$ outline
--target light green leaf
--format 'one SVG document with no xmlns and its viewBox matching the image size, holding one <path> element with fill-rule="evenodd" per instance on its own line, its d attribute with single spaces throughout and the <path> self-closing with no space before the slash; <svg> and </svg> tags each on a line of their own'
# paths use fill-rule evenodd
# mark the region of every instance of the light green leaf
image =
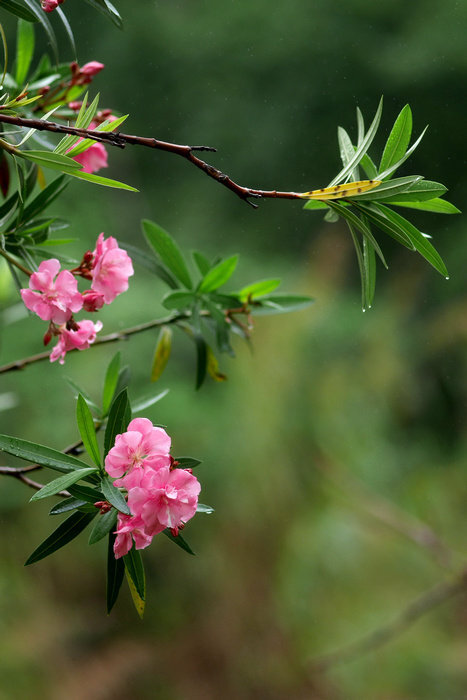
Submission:
<svg viewBox="0 0 467 700">
<path fill-rule="evenodd" d="M 396 163 L 403 157 L 409 144 L 412 131 L 412 113 L 409 105 L 407 103 L 398 116 L 390 133 L 384 149 L 378 171 L 383 172 Z"/>
<path fill-rule="evenodd" d="M 391 201 L 392 206 L 397 206 L 436 213 L 445 214 L 457 214 L 462 212 L 451 203 L 443 199 L 435 198 L 431 200 L 420 202 L 411 202 Z"/>
<path fill-rule="evenodd" d="M 405 192 L 401 192 L 390 197 L 384 197 L 385 204 L 394 201 L 423 201 L 437 198 L 443 195 L 448 189 L 440 183 L 424 180 L 420 180 L 413 183 Z"/>
<path fill-rule="evenodd" d="M 246 302 L 249 298 L 256 299 L 272 292 L 281 284 L 281 280 L 277 278 L 275 279 L 268 279 L 255 282 L 242 288 L 237 294 L 241 301 Z"/>
<path fill-rule="evenodd" d="M 19 19 L 17 25 L 17 40 L 16 63 L 16 71 L 15 78 L 18 88 L 22 86 L 27 76 L 34 52 L 35 38 L 33 24 L 23 19 Z"/>
<path fill-rule="evenodd" d="M 89 455 L 96 465 L 100 468 L 101 464 L 100 454 L 96 436 L 95 427 L 93 417 L 87 404 L 83 396 L 79 394 L 77 402 L 77 422 L 82 441 L 85 448 Z"/>
<path fill-rule="evenodd" d="M 103 409 L 103 416 L 107 416 L 117 386 L 119 374 L 121 359 L 120 352 L 117 352 L 108 365 L 104 382 L 102 403 Z"/>
<path fill-rule="evenodd" d="M 31 151 L 18 151 L 16 155 L 22 158 L 35 163 L 42 167 L 61 171 L 67 174 L 74 174 L 74 171 L 78 171 L 81 169 L 82 165 L 68 157 L 54 152 L 44 151 Z"/>
<path fill-rule="evenodd" d="M 227 282 L 234 272 L 238 262 L 238 255 L 234 255 L 220 262 L 209 270 L 204 277 L 200 285 L 199 290 L 202 293 L 208 293 L 216 290 Z"/>
<path fill-rule="evenodd" d="M 166 231 L 156 224 L 148 220 L 142 220 L 143 232 L 151 248 L 155 251 L 162 261 L 178 280 L 188 289 L 192 289 L 192 283 L 189 272 L 179 246 L 175 241 Z"/>
<path fill-rule="evenodd" d="M 394 172 L 406 161 L 415 150 L 418 146 L 422 139 L 428 127 L 427 125 L 416 141 L 399 160 L 381 173 L 377 174 L 377 179 L 383 180 L 387 180 L 390 176 Z"/>
<path fill-rule="evenodd" d="M 173 309 L 182 310 L 194 304 L 196 300 L 196 295 L 191 292 L 181 290 L 166 293 L 162 299 L 162 304 L 165 308 L 169 309 Z"/>
<path fill-rule="evenodd" d="M 71 172 L 67 172 L 67 174 L 77 178 L 85 181 L 103 186 L 135 192 L 139 191 L 135 188 L 126 184 L 118 181 L 93 174 L 76 170 Z"/>
<path fill-rule="evenodd" d="M 97 471 L 94 467 L 80 469 L 64 475 L 48 483 L 33 495 L 30 499 L 31 502 L 54 495 L 87 476 Z"/>
<path fill-rule="evenodd" d="M 347 132 L 340 126 L 338 128 L 338 141 L 340 150 L 340 154 L 343 165 L 346 166 L 351 162 L 355 154 L 355 149 Z M 352 170 L 349 176 L 351 180 L 356 181 L 360 179 L 359 177 L 358 164 Z"/>
</svg>

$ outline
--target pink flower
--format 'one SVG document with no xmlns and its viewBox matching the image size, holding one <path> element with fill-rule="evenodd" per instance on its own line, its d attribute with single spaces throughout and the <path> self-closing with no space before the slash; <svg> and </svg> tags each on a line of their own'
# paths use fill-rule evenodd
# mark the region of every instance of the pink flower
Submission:
<svg viewBox="0 0 467 700">
<path fill-rule="evenodd" d="M 86 349 L 95 341 L 97 332 L 102 329 L 102 324 L 99 320 L 96 324 L 89 320 L 83 320 L 76 324 L 78 330 L 70 330 L 63 328 L 60 333 L 59 339 L 57 344 L 53 349 L 50 356 L 50 361 L 53 362 L 58 359 L 60 364 L 64 364 L 65 356 L 67 352 L 75 349 L 82 350 Z"/>
<path fill-rule="evenodd" d="M 189 471 L 181 469 L 171 469 L 167 466 L 156 470 L 147 470 L 142 477 L 139 486 L 130 489 L 128 493 L 128 504 L 133 515 L 138 521 L 143 523 L 146 533 L 153 536 L 166 528 L 177 529 L 182 526 L 196 514 L 198 498 L 201 488 L 198 480 Z"/>
<path fill-rule="evenodd" d="M 70 319 L 72 314 L 80 310 L 83 305 L 83 300 L 81 295 L 78 291 L 76 278 L 67 270 L 60 271 L 60 263 L 56 258 L 41 262 L 37 272 L 32 274 L 29 281 L 29 289 L 21 289 L 21 295 L 26 307 L 34 312 L 43 320 L 51 321 L 58 324 L 64 323 Z M 55 282 L 54 277 L 59 273 Z"/>
<path fill-rule="evenodd" d="M 81 171 L 85 173 L 93 173 L 105 167 L 108 167 L 108 154 L 103 144 L 99 142 L 94 142 L 87 150 L 72 157 L 72 159 L 79 163 L 83 166 Z M 76 145 L 83 139 L 79 139 Z"/>
<path fill-rule="evenodd" d="M 116 534 L 117 536 L 114 543 L 114 553 L 116 560 L 129 552 L 133 545 L 134 540 L 136 549 L 143 549 L 151 543 L 153 538 L 145 532 L 144 525 L 140 518 L 119 513 Z"/>
<path fill-rule="evenodd" d="M 97 61 L 92 61 L 87 63 L 79 69 L 80 73 L 88 76 L 92 77 L 101 71 L 105 66 L 101 63 Z"/>
<path fill-rule="evenodd" d="M 125 251 L 119 248 L 116 239 L 111 236 L 104 241 L 104 233 L 101 233 L 97 240 L 96 247 L 93 253 L 94 257 L 92 275 L 91 289 L 99 293 L 103 294 L 105 303 L 108 304 L 112 302 L 118 294 L 122 293 L 128 289 L 128 278 L 134 273 L 131 259 Z"/>
<path fill-rule="evenodd" d="M 41 0 L 41 7 L 45 12 L 49 13 L 56 9 L 64 0 Z"/>
<path fill-rule="evenodd" d="M 83 309 L 88 312 L 93 312 L 97 311 L 103 307 L 104 303 L 104 296 L 97 292 L 90 290 L 85 290 L 82 295 L 83 299 Z"/>
<path fill-rule="evenodd" d="M 126 473 L 136 470 L 139 475 L 145 467 L 154 470 L 167 467 L 171 463 L 169 455 L 171 440 L 163 428 L 154 427 L 150 420 L 145 418 L 136 418 L 129 423 L 127 432 L 117 435 L 114 447 L 110 449 L 105 459 L 105 469 L 111 477 L 121 477 Z M 117 485 L 123 485 L 128 489 L 139 483 L 135 474 L 130 481 L 128 475 Z"/>
</svg>

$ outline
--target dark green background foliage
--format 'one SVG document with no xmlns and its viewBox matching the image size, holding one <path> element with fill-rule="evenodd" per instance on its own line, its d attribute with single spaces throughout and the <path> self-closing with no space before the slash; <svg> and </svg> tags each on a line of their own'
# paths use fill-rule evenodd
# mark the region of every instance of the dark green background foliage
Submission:
<svg viewBox="0 0 467 700">
<path fill-rule="evenodd" d="M 194 360 L 190 340 L 176 331 L 173 355 L 159 383 L 172 391 L 149 412 L 153 421 L 167 425 L 177 454 L 192 454 L 204 460 L 197 473 L 203 484 L 202 500 L 217 508 L 213 516 L 198 515 L 186 531 L 197 558 L 189 557 L 160 537 L 145 554 L 148 584 L 146 621 L 135 619 L 129 595 L 123 594 L 109 619 L 104 610 L 104 541 L 88 548 L 84 537 L 48 560 L 23 570 L 24 559 L 51 529 L 46 507 L 40 502 L 26 505 L 31 494 L 20 484 L 5 478 L 0 482 L 2 561 L 0 577 L 1 690 L 6 698 L 155 698 L 171 700 L 218 698 L 427 700 L 465 696 L 465 599 L 458 598 L 431 613 L 391 644 L 321 678 L 310 674 L 309 658 L 351 641 L 389 620 L 407 603 L 446 575 L 435 556 L 380 520 L 389 500 L 396 525 L 411 515 L 429 524 L 453 550 L 452 565 L 460 567 L 465 550 L 466 250 L 464 218 L 415 213 L 411 219 L 431 235 L 451 274 L 447 282 L 420 258 L 385 238 L 383 244 L 390 271 L 380 268 L 375 306 L 362 315 L 358 271 L 345 224 L 326 224 L 318 213 L 304 212 L 299 202 L 265 201 L 256 212 L 180 159 L 147 149 L 112 149 L 107 175 L 135 185 L 141 194 L 112 191 L 73 181 L 54 213 L 71 217 L 71 233 L 91 248 L 99 231 L 142 246 L 139 218 L 151 218 L 169 231 L 185 249 L 198 248 L 212 256 L 242 254 L 234 280 L 238 288 L 256 278 L 282 276 L 284 291 L 315 296 L 316 305 L 290 316 L 257 318 L 253 354 L 239 341 L 236 360 L 221 359 L 229 381 L 194 390 Z M 214 145 L 220 150 L 210 161 L 246 186 L 304 191 L 326 185 L 340 167 L 335 138 L 338 123 L 354 134 L 356 103 L 370 119 L 383 92 L 385 104 L 377 151 L 404 103 L 413 107 L 415 135 L 431 124 L 423 142 L 401 174 L 421 173 L 448 186 L 448 199 L 464 210 L 466 182 L 464 137 L 467 3 L 424 0 L 382 2 L 315 0 L 224 2 L 119 2 L 126 28 L 123 34 L 81 0 L 67 0 L 63 6 L 76 30 L 80 63 L 98 59 L 107 65 L 92 87 L 101 91 L 101 105 L 130 115 L 124 131 L 184 143 Z M 40 364 L 0 381 L 1 431 L 61 448 L 77 439 L 74 396 L 61 377 L 69 376 L 98 398 L 106 366 L 116 347 L 109 346 L 69 356 L 64 368 Z M 159 301 L 166 288 L 139 267 L 128 291 L 100 315 L 108 332 L 164 313 Z M 39 351 L 43 323 L 25 317 L 1 267 L 2 362 Z M 130 395 L 147 391 L 156 332 L 136 336 L 119 348 L 133 370 Z M 84 245 L 75 243 L 74 254 L 80 258 Z"/>
</svg>

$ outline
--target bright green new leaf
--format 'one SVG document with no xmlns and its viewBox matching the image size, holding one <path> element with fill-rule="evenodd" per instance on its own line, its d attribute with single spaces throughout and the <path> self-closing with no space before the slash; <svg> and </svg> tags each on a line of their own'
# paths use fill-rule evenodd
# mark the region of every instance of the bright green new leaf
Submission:
<svg viewBox="0 0 467 700">
<path fill-rule="evenodd" d="M 82 180 L 88 182 L 111 188 L 121 189 L 133 192 L 137 192 L 140 191 L 131 186 L 124 183 L 118 181 L 93 174 L 84 172 L 79 170 L 75 170 L 71 172 L 67 172 L 67 174 Z"/>
<path fill-rule="evenodd" d="M 34 52 L 35 37 L 33 24 L 23 19 L 19 19 L 17 25 L 17 40 L 16 63 L 16 69 L 15 78 L 18 88 L 22 86 L 27 76 Z"/>
<path fill-rule="evenodd" d="M 412 113 L 409 105 L 407 103 L 398 116 L 390 133 L 382 155 L 379 171 L 383 172 L 396 163 L 403 157 L 409 144 L 412 132 Z"/>
<path fill-rule="evenodd" d="M 96 436 L 95 427 L 93 417 L 87 404 L 83 396 L 79 393 L 77 404 L 77 422 L 82 441 L 85 448 L 91 458 L 99 468 L 101 465 L 100 454 Z"/>
<path fill-rule="evenodd" d="M 340 150 L 340 154 L 343 165 L 346 166 L 353 158 L 355 154 L 355 149 L 347 132 L 340 126 L 338 128 L 338 142 Z M 357 164 L 348 175 L 352 181 L 356 181 L 360 180 L 358 166 Z"/>
<path fill-rule="evenodd" d="M 419 202 L 391 201 L 392 206 L 398 206 L 436 213 L 445 214 L 458 214 L 462 212 L 451 203 L 443 199 L 435 198 L 427 201 Z"/>
<path fill-rule="evenodd" d="M 208 293 L 216 290 L 227 282 L 234 272 L 238 262 L 238 255 L 234 255 L 220 262 L 209 270 L 204 277 L 200 285 L 199 290 L 202 293 Z"/>
<path fill-rule="evenodd" d="M 196 295 L 190 292 L 185 291 L 181 290 L 178 290 L 165 294 L 162 300 L 162 304 L 165 308 L 169 309 L 173 309 L 182 310 L 192 305 L 196 300 Z"/>
<path fill-rule="evenodd" d="M 81 469 L 71 472 L 60 477 L 47 484 L 34 494 L 30 499 L 31 502 L 54 495 L 63 490 L 68 488 L 70 485 L 97 471 L 93 466 L 89 468 Z"/>
<path fill-rule="evenodd" d="M 246 302 L 249 298 L 256 299 L 271 293 L 281 284 L 281 280 L 277 278 L 275 279 L 268 279 L 255 282 L 242 288 L 237 294 L 239 298 L 242 302 Z"/>
</svg>

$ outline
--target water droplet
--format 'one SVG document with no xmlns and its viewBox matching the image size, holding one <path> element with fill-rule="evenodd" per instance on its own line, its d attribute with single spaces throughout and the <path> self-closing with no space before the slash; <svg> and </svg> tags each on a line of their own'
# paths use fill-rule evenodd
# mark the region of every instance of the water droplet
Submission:
<svg viewBox="0 0 467 700">
<path fill-rule="evenodd" d="M 446 276 L 445 279 L 448 280 L 450 279 L 449 276 Z"/>
</svg>

